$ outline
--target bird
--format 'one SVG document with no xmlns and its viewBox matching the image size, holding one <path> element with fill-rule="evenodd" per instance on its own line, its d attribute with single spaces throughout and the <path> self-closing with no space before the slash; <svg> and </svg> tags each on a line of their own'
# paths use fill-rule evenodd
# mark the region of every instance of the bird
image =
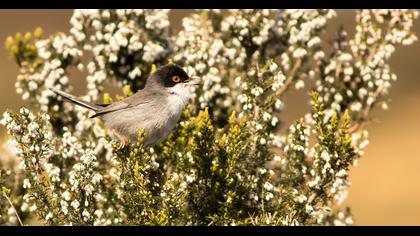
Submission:
<svg viewBox="0 0 420 236">
<path fill-rule="evenodd" d="M 198 77 L 192 78 L 179 66 L 175 64 L 168 64 L 160 67 L 147 78 L 144 89 L 138 91 L 134 94 L 119 101 L 108 105 L 93 104 L 82 100 L 70 94 L 51 87 L 49 89 L 66 100 L 72 103 L 91 110 L 95 112 L 90 118 L 99 118 L 103 120 L 106 128 L 111 131 L 111 138 L 120 140 L 117 149 L 123 149 L 129 143 L 136 143 L 140 130 L 144 130 L 143 146 L 148 147 L 161 143 L 175 126 L 179 119 L 192 94 L 192 87 L 200 84 Z"/>
</svg>

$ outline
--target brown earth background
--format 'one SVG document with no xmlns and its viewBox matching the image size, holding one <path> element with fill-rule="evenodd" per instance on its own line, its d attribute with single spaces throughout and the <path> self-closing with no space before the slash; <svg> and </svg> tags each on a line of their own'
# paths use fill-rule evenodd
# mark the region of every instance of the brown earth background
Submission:
<svg viewBox="0 0 420 236">
<path fill-rule="evenodd" d="M 372 113 L 376 121 L 368 125 L 370 143 L 366 150 L 365 155 L 360 159 L 357 167 L 352 168 L 350 175 L 352 185 L 349 190 L 349 196 L 344 205 L 351 206 L 357 225 L 420 225 L 420 106 L 420 82 L 418 78 L 420 54 L 420 42 L 406 47 L 398 47 L 391 59 L 391 67 L 399 78 L 392 88 L 390 96 L 391 100 L 388 111 L 376 110 Z M 68 32 L 72 10 L 0 10 L 0 46 L 8 35 L 13 35 L 17 32 L 23 32 L 32 31 L 39 26 L 43 28 L 46 35 L 59 31 Z M 18 69 L 14 62 L 3 47 L 0 47 L 0 115 L 7 108 L 17 110 L 21 105 L 26 105 L 15 92 L 14 85 Z M 291 90 L 286 98 L 286 109 L 281 118 L 289 123 L 306 112 L 308 108 L 308 96 L 305 92 Z M 342 23 L 352 38 L 354 32 L 354 10 L 337 10 L 338 16 L 329 22 L 326 34 L 322 35 L 325 43 L 331 38 Z M 191 12 L 191 10 L 173 10 L 170 14 L 170 20 L 175 31 L 180 30 L 182 17 Z M 85 83 L 82 76 L 75 74 L 71 79 L 75 94 L 80 94 Z M 416 22 L 414 30 L 420 38 L 420 23 Z M 0 133 L 5 133 L 1 126 Z"/>
</svg>

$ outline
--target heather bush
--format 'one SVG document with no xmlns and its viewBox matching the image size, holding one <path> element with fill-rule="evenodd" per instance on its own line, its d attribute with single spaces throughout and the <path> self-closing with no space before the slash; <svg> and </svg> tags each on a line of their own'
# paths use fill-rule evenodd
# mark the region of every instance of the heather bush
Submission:
<svg viewBox="0 0 420 236">
<path fill-rule="evenodd" d="M 27 104 L 18 111 L 6 111 L 0 123 L 7 128 L 8 135 L 2 147 L 0 162 L 0 225 L 17 225 L 32 222 L 48 225 L 350 225 L 354 223 L 350 208 L 341 206 L 349 186 L 348 171 L 363 154 L 368 142 L 368 133 L 364 126 L 370 119 L 370 111 L 377 106 L 387 109 L 387 96 L 396 77 L 387 61 L 399 45 L 409 45 L 418 39 L 410 29 L 419 12 L 412 10 L 361 10 L 356 13 L 356 33 L 350 39 L 342 27 L 338 29 L 332 45 L 323 45 L 325 28 L 336 13 L 332 10 L 199 10 L 183 18 L 180 32 L 173 32 L 167 10 L 75 10 L 70 20 L 71 26 L 69 32 L 45 36 L 41 29 L 7 38 L 5 44 L 19 67 L 15 90 Z M 167 63 L 175 63 L 184 67 L 189 75 L 201 77 L 202 85 L 196 89 L 178 124 L 163 143 L 150 148 L 143 147 L 141 131 L 137 142 L 119 151 L 99 119 L 89 119 L 92 112 L 65 102 L 47 88 L 51 87 L 68 92 L 73 92 L 69 82 L 75 69 L 86 73 L 86 87 L 81 98 L 90 102 L 111 103 L 142 89 L 148 76 L 158 67 Z M 306 115 L 299 117 L 290 125 L 282 121 L 285 93 L 308 93 L 309 104 Z M 112 98 L 104 88 L 106 83 L 116 85 L 123 95 Z M 303 89 L 310 79 L 314 81 L 314 88 Z"/>
</svg>

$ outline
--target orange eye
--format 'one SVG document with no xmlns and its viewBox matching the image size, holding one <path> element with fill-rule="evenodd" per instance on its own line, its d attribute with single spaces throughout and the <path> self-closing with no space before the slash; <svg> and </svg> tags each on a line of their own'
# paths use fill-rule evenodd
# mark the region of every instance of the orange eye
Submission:
<svg viewBox="0 0 420 236">
<path fill-rule="evenodd" d="M 179 76 L 175 75 L 176 76 L 172 76 L 172 80 L 174 83 L 178 83 L 182 80 L 181 79 Z"/>
</svg>

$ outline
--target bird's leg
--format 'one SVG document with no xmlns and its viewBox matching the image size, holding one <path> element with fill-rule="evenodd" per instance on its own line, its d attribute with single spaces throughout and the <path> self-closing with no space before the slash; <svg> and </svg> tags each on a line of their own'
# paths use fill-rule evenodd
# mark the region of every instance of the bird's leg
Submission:
<svg viewBox="0 0 420 236">
<path fill-rule="evenodd" d="M 121 134 L 114 129 L 111 130 L 114 135 L 119 139 L 120 143 L 117 149 L 118 150 L 120 150 L 124 148 L 128 143 L 129 139 L 125 136 Z"/>
</svg>

